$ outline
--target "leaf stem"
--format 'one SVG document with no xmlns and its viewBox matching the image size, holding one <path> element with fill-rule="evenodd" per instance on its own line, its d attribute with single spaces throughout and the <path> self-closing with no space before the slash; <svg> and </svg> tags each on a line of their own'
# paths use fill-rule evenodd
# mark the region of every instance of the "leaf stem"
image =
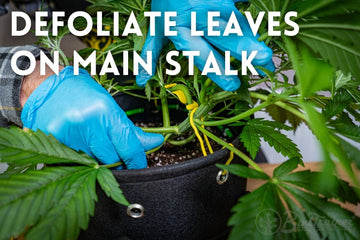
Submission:
<svg viewBox="0 0 360 240">
<path fill-rule="evenodd" d="M 205 129 L 198 125 L 197 127 L 199 131 L 200 131 L 204 134 L 218 143 L 223 146 L 227 148 L 228 150 L 233 152 L 247 163 L 256 170 L 260 172 L 264 172 L 252 159 L 238 149 L 232 146 L 228 143 L 224 141 Z"/>
<path fill-rule="evenodd" d="M 170 117 L 168 103 L 166 93 L 166 89 L 163 87 L 161 87 L 160 94 L 161 103 L 162 107 L 163 125 L 165 127 L 169 127 L 170 125 Z"/>
<path fill-rule="evenodd" d="M 193 120 L 197 123 L 197 124 L 207 126 L 215 126 L 231 124 L 232 123 L 240 120 L 250 116 L 254 114 L 255 112 L 259 111 L 264 108 L 270 105 L 271 103 L 266 101 L 253 108 L 252 108 L 247 111 L 230 118 L 222 120 L 214 121 L 202 121 L 198 119 Z"/>
<path fill-rule="evenodd" d="M 178 146 L 186 144 L 190 142 L 195 138 L 195 134 L 193 134 L 187 138 L 183 140 L 178 141 L 176 140 L 168 140 L 169 143 L 173 145 Z"/>
<path fill-rule="evenodd" d="M 102 165 L 100 166 L 104 167 L 108 169 L 118 167 L 124 164 L 122 163 L 124 162 L 117 162 L 115 163 L 106 165 Z"/>
<path fill-rule="evenodd" d="M 174 126 L 170 126 L 166 127 L 159 127 L 147 128 L 149 127 L 145 128 L 142 128 L 143 131 L 150 133 L 171 133 L 178 134 L 180 133 L 179 128 L 180 127 Z"/>
<path fill-rule="evenodd" d="M 290 106 L 284 102 L 279 101 L 275 101 L 274 104 L 284 109 L 293 114 L 301 119 L 305 121 L 308 121 L 307 117 L 303 113 L 296 109 Z M 253 92 L 250 93 L 251 97 L 252 97 L 263 100 L 264 101 L 268 101 L 269 97 L 265 95 L 259 93 Z"/>
</svg>

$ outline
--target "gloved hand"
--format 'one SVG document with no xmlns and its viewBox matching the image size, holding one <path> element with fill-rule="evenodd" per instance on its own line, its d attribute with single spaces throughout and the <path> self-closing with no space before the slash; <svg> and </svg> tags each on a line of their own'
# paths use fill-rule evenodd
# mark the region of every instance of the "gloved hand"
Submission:
<svg viewBox="0 0 360 240">
<path fill-rule="evenodd" d="M 146 133 L 132 123 L 108 92 L 92 79 L 90 75 L 83 69 L 80 69 L 80 75 L 74 76 L 72 67 L 66 67 L 57 75 L 52 75 L 36 88 L 27 100 L 22 111 L 21 118 L 24 127 L 34 130 L 39 129 L 46 133 L 50 133 L 61 142 L 70 147 L 76 150 L 80 150 L 97 159 L 104 164 L 111 164 L 119 161 L 123 161 L 127 169 L 139 169 L 148 167 L 145 155 L 145 151 L 152 149 L 160 145 L 164 140 L 163 136 L 158 134 Z"/>
<path fill-rule="evenodd" d="M 158 11 L 162 12 L 162 17 L 157 17 L 155 27 L 156 34 L 153 36 L 148 35 L 141 54 L 143 59 L 147 60 L 147 51 L 152 51 L 152 60 L 153 74 L 155 73 L 156 65 L 158 58 L 163 47 L 170 39 L 173 43 L 178 51 L 200 51 L 200 57 L 195 56 L 194 63 L 201 71 L 204 67 L 208 56 L 212 50 L 219 65 L 222 75 L 218 75 L 209 72 L 208 77 L 224 90 L 233 91 L 239 88 L 240 82 L 238 76 L 225 76 L 225 65 L 223 56 L 215 50 L 214 46 L 223 51 L 230 51 L 232 56 L 239 60 L 242 59 L 242 51 L 247 51 L 249 56 L 252 51 L 258 51 L 257 55 L 252 63 L 255 66 L 261 66 L 271 71 L 276 70 L 271 59 L 273 51 L 262 42 L 257 41 L 258 35 L 254 37 L 246 18 L 235 8 L 235 2 L 243 1 L 245 0 L 184 0 L 180 1 L 170 0 L 152 0 L 151 11 Z M 222 19 L 215 19 L 220 21 L 220 27 L 216 30 L 224 31 L 228 20 L 232 12 L 234 11 L 243 33 L 243 36 L 238 36 L 234 34 L 227 36 L 207 36 L 207 17 L 208 11 L 219 11 Z M 177 11 L 177 16 L 172 19 L 177 22 L 177 26 L 171 29 L 178 32 L 177 36 L 164 36 L 164 18 L 163 20 L 164 11 Z M 197 30 L 204 30 L 204 36 L 191 36 L 190 32 L 191 20 L 191 11 L 197 12 Z M 143 87 L 151 77 L 141 66 L 136 81 L 139 86 Z M 264 74 L 262 71 L 258 70 L 258 74 Z"/>
</svg>

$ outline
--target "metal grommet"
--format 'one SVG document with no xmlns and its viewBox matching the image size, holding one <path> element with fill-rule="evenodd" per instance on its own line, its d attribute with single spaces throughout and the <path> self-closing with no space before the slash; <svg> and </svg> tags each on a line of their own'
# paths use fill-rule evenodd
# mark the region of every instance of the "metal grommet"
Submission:
<svg viewBox="0 0 360 240">
<path fill-rule="evenodd" d="M 229 173 L 227 170 L 225 174 L 224 175 L 224 171 L 220 170 L 217 175 L 216 180 L 219 185 L 220 185 L 224 184 L 228 179 L 229 177 Z"/>
<path fill-rule="evenodd" d="M 127 209 L 127 215 L 131 217 L 132 218 L 136 219 L 141 218 L 144 216 L 144 211 L 145 211 L 144 207 L 140 204 L 130 204 Z"/>
</svg>

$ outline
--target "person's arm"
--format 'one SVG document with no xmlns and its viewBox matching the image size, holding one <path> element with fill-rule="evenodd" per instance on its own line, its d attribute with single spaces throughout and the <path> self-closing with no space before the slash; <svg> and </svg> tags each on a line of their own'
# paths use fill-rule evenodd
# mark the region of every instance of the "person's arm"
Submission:
<svg viewBox="0 0 360 240">
<path fill-rule="evenodd" d="M 39 63 L 33 73 L 25 77 L 19 76 L 12 71 L 10 63 L 12 54 L 24 48 L 0 48 L 0 53 L 5 57 L 2 61 L 0 72 L 1 95 L 2 117 L 14 123 L 21 122 L 18 125 L 35 131 L 40 130 L 47 134 L 51 134 L 61 142 L 77 151 L 82 151 L 93 157 L 104 164 L 113 164 L 122 161 L 127 169 L 137 169 L 147 167 L 145 152 L 162 144 L 164 140 L 162 135 L 144 132 L 133 124 L 108 92 L 93 79 L 85 70 L 81 69 L 80 74 L 74 75 L 73 67 L 68 66 L 62 69 L 57 76 L 48 68 L 44 77 L 39 74 Z M 25 59 L 19 59 L 18 67 L 26 70 L 29 66 Z M 36 50 L 32 53 L 38 57 Z M 17 114 L 21 113 L 21 121 Z"/>
<path fill-rule="evenodd" d="M 52 75 L 55 74 L 48 66 L 46 66 L 45 71 L 45 75 L 40 75 L 40 65 L 38 60 L 36 66 L 34 70 L 31 74 L 24 77 L 22 83 L 20 93 L 20 104 L 22 108 L 23 108 L 27 100 L 33 91 L 46 79 Z M 64 67 L 60 66 L 59 68 L 60 72 L 63 68 Z"/>
<path fill-rule="evenodd" d="M 0 115 L 0 127 L 8 127 L 11 123 L 22 127 L 21 116 L 22 106 L 20 99 L 22 84 L 24 76 L 19 75 L 14 72 L 11 66 L 11 58 L 17 51 L 24 50 L 31 52 L 36 58 L 40 56 L 40 51 L 46 52 L 45 50 L 37 46 L 33 45 L 25 45 L 27 46 L 7 47 L 0 47 Z M 26 89 L 23 94 L 25 100 L 29 95 L 29 90 L 35 89 L 39 81 L 31 80 L 24 86 L 24 90 Z M 20 57 L 17 62 L 17 66 L 21 69 L 25 70 L 30 66 L 30 62 L 28 58 L 24 57 Z"/>
</svg>

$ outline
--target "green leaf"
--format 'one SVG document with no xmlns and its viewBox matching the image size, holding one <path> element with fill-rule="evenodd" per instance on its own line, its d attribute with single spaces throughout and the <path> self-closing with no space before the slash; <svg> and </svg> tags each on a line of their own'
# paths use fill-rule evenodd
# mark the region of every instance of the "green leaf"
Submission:
<svg viewBox="0 0 360 240">
<path fill-rule="evenodd" d="M 295 144 L 288 138 L 286 136 L 276 129 L 283 129 L 288 130 L 293 129 L 283 124 L 270 121 L 266 121 L 261 119 L 255 119 L 248 121 L 242 132 L 240 136 L 241 140 L 246 148 L 250 153 L 253 158 L 258 149 L 260 138 L 261 137 L 273 147 L 278 152 L 286 156 L 291 157 L 300 156 L 299 150 Z"/>
<path fill-rule="evenodd" d="M 298 81 L 299 90 L 303 98 L 313 96 L 316 92 L 324 90 L 330 90 L 332 86 L 332 82 L 334 74 L 333 68 L 328 64 L 322 60 L 315 57 L 305 45 L 297 42 L 293 42 L 293 41 L 286 37 L 285 40 L 286 46 L 288 50 L 289 57 L 292 62 Z"/>
<path fill-rule="evenodd" d="M 296 130 L 300 125 L 302 121 L 300 118 L 288 111 L 274 104 L 267 106 L 266 110 L 272 118 L 274 121 L 285 124 L 288 121 L 290 123 L 294 130 Z M 298 109 L 299 108 L 295 105 L 290 103 L 285 103 L 296 109 Z"/>
<path fill-rule="evenodd" d="M 240 139 L 244 144 L 244 146 L 250 154 L 253 159 L 257 156 L 256 155 L 260 148 L 260 138 L 256 132 L 252 129 L 246 125 L 243 129 L 240 135 Z"/>
<path fill-rule="evenodd" d="M 273 176 L 276 177 L 280 177 L 287 174 L 297 168 L 300 163 L 303 167 L 305 165 L 299 157 L 295 157 L 286 161 L 279 166 L 274 170 Z"/>
<path fill-rule="evenodd" d="M 52 135 L 48 136 L 39 130 L 36 132 L 29 130 L 26 132 L 18 128 L 14 127 L 9 129 L 0 128 L 0 154 L 1 162 L 11 163 L 15 163 L 18 165 L 37 164 L 41 163 L 46 164 L 55 164 L 62 163 L 73 164 L 73 163 L 91 166 L 96 166 L 99 164 L 88 155 L 79 153 L 58 142 Z"/>
<path fill-rule="evenodd" d="M 305 171 L 300 171 L 285 175 L 279 177 L 280 180 L 294 185 L 305 189 L 316 194 L 320 194 L 325 197 L 329 199 L 336 199 L 342 202 L 349 202 L 355 204 L 357 204 L 360 200 L 355 191 L 354 188 L 349 185 L 349 183 L 336 177 L 333 175 L 327 175 L 327 181 L 335 183 L 332 188 L 324 188 L 320 186 L 323 184 L 318 182 L 323 172 L 312 172 L 309 170 L 303 170 Z"/>
<path fill-rule="evenodd" d="M 338 179 L 334 177 L 338 183 L 337 188 L 332 191 L 326 192 L 316 187 L 317 183 L 314 181 L 320 173 L 312 172 L 308 170 L 289 174 L 289 172 L 297 166 L 298 160 L 294 159 L 279 167 L 273 174 L 279 176 L 275 179 L 271 180 L 254 191 L 240 198 L 238 203 L 232 210 L 234 213 L 227 224 L 233 227 L 229 239 L 307 239 L 359 239 L 360 235 L 360 221 L 354 214 L 342 208 L 337 204 L 330 202 L 326 197 L 339 199 L 345 202 L 359 203 L 359 199 L 355 193 L 353 188 L 346 182 Z"/>
<path fill-rule="evenodd" d="M 15 174 L 19 174 L 29 170 L 35 170 L 37 169 L 37 165 L 35 164 L 31 164 L 19 165 L 15 163 L 11 164 L 7 164 L 8 166 L 8 167 L 4 172 L 0 174 L 0 178 L 8 178 L 12 175 Z"/>
<path fill-rule="evenodd" d="M 149 18 L 145 17 L 141 14 L 142 15 L 137 16 L 137 21 L 140 27 L 142 32 L 142 36 L 135 35 L 133 36 L 134 46 L 134 50 L 137 51 L 141 51 L 145 42 L 147 33 L 148 19 Z"/>
<path fill-rule="evenodd" d="M 337 71 L 336 74 L 336 78 L 334 80 L 334 88 L 332 92 L 333 94 L 334 95 L 336 91 L 343 87 L 345 87 L 351 80 L 351 74 L 349 74 L 345 75 L 342 71 Z"/>
<path fill-rule="evenodd" d="M 290 211 L 290 215 L 287 219 L 287 224 L 290 225 L 290 229 L 293 231 L 298 231 L 296 232 L 300 234 L 305 231 L 305 235 L 298 239 L 321 239 L 318 229 L 312 222 L 312 220 L 307 213 L 307 212 L 302 210 L 288 195 L 281 192 L 282 197 L 286 203 Z M 293 221 L 288 219 L 294 219 Z"/>
<path fill-rule="evenodd" d="M 342 115 L 334 120 L 330 121 L 329 126 L 333 127 L 335 132 L 340 134 L 355 141 L 360 142 L 360 127 L 346 114 L 342 114 Z"/>
<path fill-rule="evenodd" d="M 359 92 L 360 84 L 360 78 L 358 79 L 351 79 L 351 81 L 347 82 L 347 84 L 341 88 L 343 89 L 348 93 L 357 104 L 360 104 L 360 90 Z"/>
<path fill-rule="evenodd" d="M 25 230 L 26 226 L 33 226 L 37 224 L 46 222 L 51 220 L 48 216 L 56 209 L 66 206 L 68 208 L 60 211 L 58 217 L 64 220 L 68 216 L 75 213 L 78 214 L 73 220 L 68 219 L 68 221 L 77 221 L 82 218 L 81 223 L 75 223 L 74 228 L 82 227 L 86 227 L 85 221 L 88 219 L 88 214 L 94 211 L 93 205 L 90 203 L 94 201 L 95 187 L 94 178 L 98 170 L 84 166 L 82 167 L 49 167 L 42 170 L 34 171 L 30 171 L 20 174 L 16 174 L 4 179 L 0 177 L 0 220 L 2 224 L 0 226 L 0 239 L 8 239 L 12 236 L 18 236 Z M 66 229 L 66 221 L 52 222 L 55 234 L 60 236 Z M 65 202 L 69 197 L 74 195 L 77 197 L 76 204 L 69 205 Z M 37 238 L 28 237 L 27 239 L 56 239 L 54 238 L 48 238 L 43 235 Z M 75 240 L 76 234 L 72 231 L 67 234 L 75 234 L 70 238 Z M 45 232 L 50 229 L 41 229 Z M 77 194 L 82 193 L 82 197 Z"/>
<path fill-rule="evenodd" d="M 152 81 L 148 81 L 145 86 L 145 94 L 149 102 L 151 99 L 152 91 L 151 87 L 152 89 L 150 82 Z"/>
<path fill-rule="evenodd" d="M 319 140 L 321 144 L 323 149 L 324 159 L 329 165 L 333 163 L 330 156 L 335 157 L 339 160 L 343 168 L 350 177 L 356 182 L 359 181 L 355 177 L 347 155 L 338 143 L 335 136 L 333 136 L 333 132 L 329 129 L 328 129 L 326 125 L 325 120 L 321 114 L 317 112 L 316 108 L 311 104 L 306 102 L 302 102 L 301 104 L 307 116 L 309 126 L 312 131 Z"/>
<path fill-rule="evenodd" d="M 360 222 L 358 218 L 354 217 L 354 214 L 342 208 L 338 205 L 327 200 L 284 184 L 283 186 L 299 203 L 306 211 L 305 215 L 307 220 L 306 223 L 311 225 L 312 229 L 317 229 L 325 239 L 360 239 Z"/>
<path fill-rule="evenodd" d="M 311 0 L 305 0 L 299 1 L 293 0 L 290 5 L 288 9 L 289 10 L 298 12 L 298 16 L 299 18 L 301 17 L 310 16 L 317 12 L 324 11 L 326 10 L 326 7 L 333 3 L 337 1 L 338 0 L 319 0 L 315 2 Z"/>
<path fill-rule="evenodd" d="M 104 167 L 100 167 L 99 172 L 97 178 L 98 182 L 103 190 L 106 194 L 106 195 L 112 199 L 116 202 L 123 205 L 127 206 L 130 204 L 129 203 L 124 196 L 122 191 L 119 187 L 119 185 L 114 176 L 109 169 L 108 169 Z"/>
<path fill-rule="evenodd" d="M 341 145 L 343 151 L 347 153 L 348 158 L 350 161 L 355 163 L 358 169 L 360 169 L 360 149 L 354 146 L 347 141 L 339 137 L 337 139 Z"/>
<path fill-rule="evenodd" d="M 87 229 L 90 216 L 94 216 L 95 205 L 95 201 L 97 201 L 96 190 L 95 186 L 98 169 L 90 168 L 85 168 L 82 170 L 74 173 L 66 179 L 65 185 L 57 184 L 65 188 L 65 191 L 59 200 L 44 214 L 36 225 L 30 229 L 26 235 L 26 239 L 32 240 L 43 239 L 61 240 L 66 239 L 77 239 L 81 229 L 85 230 Z"/>
<path fill-rule="evenodd" d="M 353 76 L 359 79 L 360 77 L 360 72 L 358 67 L 360 64 L 360 47 L 357 40 L 360 38 L 360 17 L 358 13 L 350 14 L 352 13 L 345 13 L 347 14 L 333 16 L 326 18 L 320 18 L 312 21 L 308 21 L 299 24 L 300 30 L 296 37 L 308 45 L 307 46 L 317 53 L 324 59 L 330 62 L 330 64 L 338 69 L 341 69 L 346 74 L 351 72 Z"/>
<path fill-rule="evenodd" d="M 226 165 L 216 164 L 216 166 L 224 170 L 226 170 L 235 175 L 241 177 L 253 179 L 260 179 L 267 180 L 271 178 L 266 174 L 263 172 L 258 171 L 249 167 L 238 164 L 234 164 Z"/>
<path fill-rule="evenodd" d="M 360 11 L 359 7 L 359 3 L 358 0 L 337 0 L 332 3 L 331 3 L 319 10 L 312 13 L 312 15 L 319 17 L 324 16 L 333 16 L 335 15 L 353 12 L 358 12 Z"/>
<path fill-rule="evenodd" d="M 230 240 L 249 239 L 276 239 L 276 233 L 278 233 L 281 226 L 281 217 L 278 210 L 278 207 L 281 201 L 276 194 L 276 189 L 272 184 L 268 183 L 239 199 L 239 203 L 231 210 L 234 212 L 228 223 L 233 228 L 228 239 Z"/>
<path fill-rule="evenodd" d="M 330 120 L 333 117 L 342 113 L 350 103 L 351 101 L 351 96 L 345 91 L 338 91 L 335 95 L 332 100 L 330 100 L 328 104 L 327 103 L 323 111 L 323 115 L 325 116 L 326 120 Z"/>
</svg>

